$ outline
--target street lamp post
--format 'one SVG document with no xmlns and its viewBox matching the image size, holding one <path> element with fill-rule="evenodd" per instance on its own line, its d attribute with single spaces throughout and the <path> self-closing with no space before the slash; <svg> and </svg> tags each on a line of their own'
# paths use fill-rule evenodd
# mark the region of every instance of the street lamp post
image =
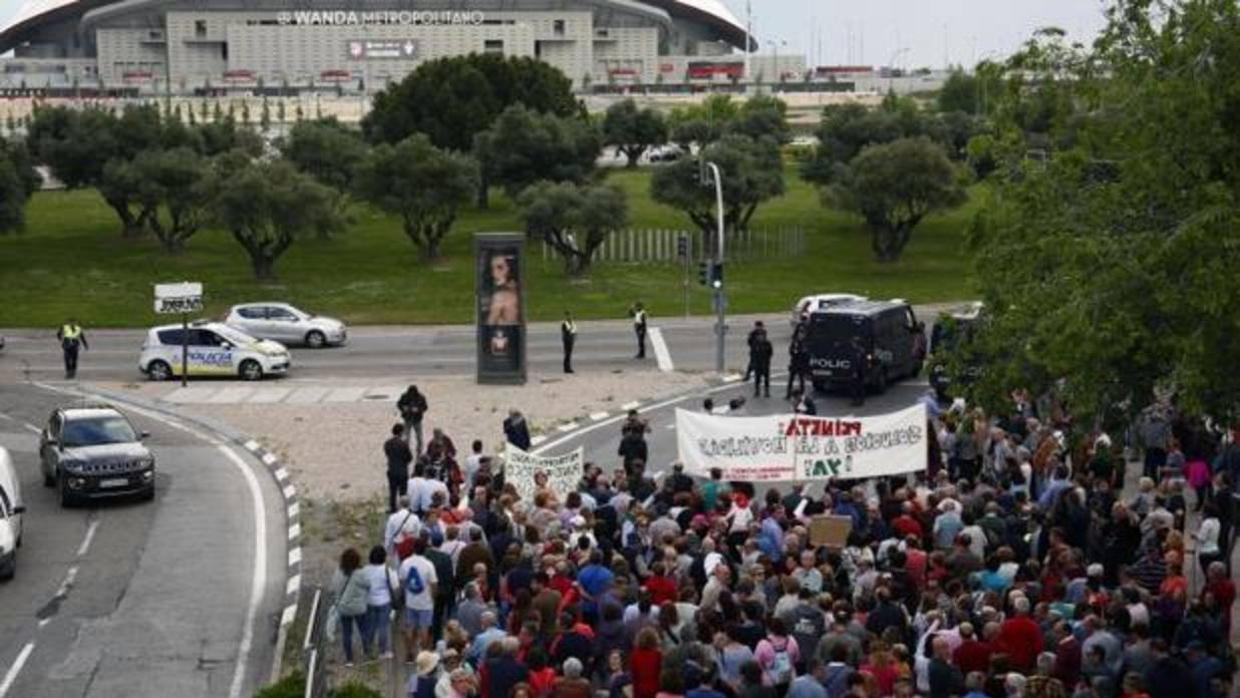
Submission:
<svg viewBox="0 0 1240 698">
<path fill-rule="evenodd" d="M 724 215 L 721 171 L 717 164 L 705 161 L 704 166 L 709 169 L 713 177 L 716 197 L 716 205 L 717 241 L 715 253 L 715 266 L 718 271 L 711 276 L 716 314 L 716 371 L 720 374 L 724 373 L 726 322 L 725 313 L 726 299 L 722 280 L 725 238 L 724 231 Z"/>
</svg>

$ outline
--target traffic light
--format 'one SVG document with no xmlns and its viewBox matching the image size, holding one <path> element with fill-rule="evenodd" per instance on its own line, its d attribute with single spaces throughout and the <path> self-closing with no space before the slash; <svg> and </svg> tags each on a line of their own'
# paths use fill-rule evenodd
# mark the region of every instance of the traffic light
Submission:
<svg viewBox="0 0 1240 698">
<path fill-rule="evenodd" d="M 722 287 L 723 283 L 724 267 L 722 263 L 712 263 L 710 273 L 711 286 L 716 289 Z"/>
<path fill-rule="evenodd" d="M 689 238 L 685 235 L 680 235 L 677 240 L 677 255 L 678 259 L 687 259 L 689 252 Z"/>
<path fill-rule="evenodd" d="M 699 283 L 705 286 L 710 285 L 713 268 L 713 264 L 704 261 L 699 263 L 698 268 L 698 273 Z"/>
</svg>

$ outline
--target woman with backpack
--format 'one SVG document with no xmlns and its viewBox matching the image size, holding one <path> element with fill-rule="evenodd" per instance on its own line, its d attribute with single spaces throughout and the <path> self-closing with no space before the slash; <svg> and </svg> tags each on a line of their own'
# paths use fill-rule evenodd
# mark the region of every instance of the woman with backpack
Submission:
<svg viewBox="0 0 1240 698">
<path fill-rule="evenodd" d="M 361 568 L 361 557 L 356 549 L 349 548 L 342 553 L 339 567 L 334 576 L 332 586 L 336 612 L 342 630 L 341 634 L 346 662 L 346 666 L 352 667 L 354 662 L 353 643 L 353 628 L 357 629 L 360 641 L 367 636 L 367 618 L 370 583 L 368 577 Z"/>
<path fill-rule="evenodd" d="M 795 666 L 802 660 L 796 639 L 789 634 L 786 624 L 782 618 L 772 617 L 767 623 L 768 631 L 767 636 L 758 642 L 755 653 L 755 657 L 763 673 L 763 684 L 774 687 L 778 695 L 784 695 L 796 675 Z"/>
</svg>

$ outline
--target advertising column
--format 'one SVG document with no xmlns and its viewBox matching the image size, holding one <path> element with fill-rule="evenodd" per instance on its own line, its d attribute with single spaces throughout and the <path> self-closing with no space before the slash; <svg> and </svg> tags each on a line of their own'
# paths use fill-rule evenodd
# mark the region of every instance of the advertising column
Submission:
<svg viewBox="0 0 1240 698">
<path fill-rule="evenodd" d="M 524 384 L 526 380 L 524 294 L 524 236 L 512 233 L 487 233 L 475 235 L 477 339 L 477 382 L 481 384 Z"/>
</svg>

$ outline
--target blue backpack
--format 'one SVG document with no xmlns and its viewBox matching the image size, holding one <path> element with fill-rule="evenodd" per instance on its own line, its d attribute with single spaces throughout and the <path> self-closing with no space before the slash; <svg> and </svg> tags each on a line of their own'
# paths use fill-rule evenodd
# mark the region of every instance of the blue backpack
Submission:
<svg viewBox="0 0 1240 698">
<path fill-rule="evenodd" d="M 406 580 L 406 590 L 413 595 L 420 595 L 425 591 L 426 587 L 421 575 L 416 565 L 411 565 Z"/>
</svg>

